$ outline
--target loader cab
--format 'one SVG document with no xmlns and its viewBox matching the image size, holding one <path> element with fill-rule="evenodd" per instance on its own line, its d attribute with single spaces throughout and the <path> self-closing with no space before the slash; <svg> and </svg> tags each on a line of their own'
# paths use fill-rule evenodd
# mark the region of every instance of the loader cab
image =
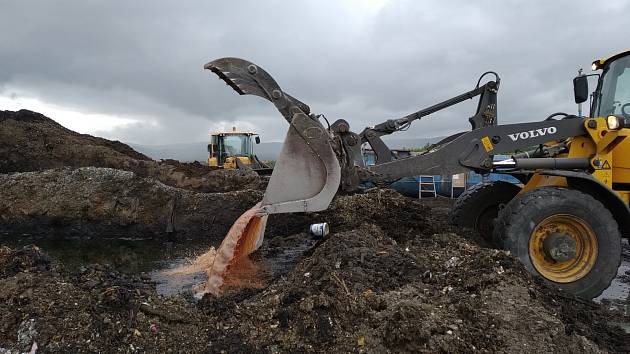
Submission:
<svg viewBox="0 0 630 354">
<path fill-rule="evenodd" d="M 254 154 L 253 143 L 260 144 L 260 139 L 256 133 L 248 132 L 238 132 L 234 126 L 231 132 L 217 132 L 211 134 L 211 140 L 207 147 L 209 152 L 208 165 L 211 166 L 227 168 L 237 168 L 235 159 L 239 159 L 242 163 L 247 165 L 251 164 Z"/>
<path fill-rule="evenodd" d="M 593 63 L 593 69 L 597 70 L 601 69 L 602 73 L 596 90 L 593 96 L 594 99 L 591 110 L 591 116 L 596 117 L 606 117 L 610 115 L 622 115 L 630 120 L 630 51 L 617 55 L 605 60 L 598 60 Z"/>
<path fill-rule="evenodd" d="M 590 118 L 605 118 L 609 129 L 630 128 L 630 51 L 625 51 L 605 59 L 595 60 L 592 65 L 593 70 L 599 72 L 599 77 L 596 88 L 592 94 L 592 100 L 590 112 Z M 609 186 L 619 194 L 627 204 L 630 200 L 630 139 L 624 139 L 611 151 L 612 165 L 612 176 L 603 179 L 613 180 Z M 598 177 L 601 171 L 595 171 L 594 176 Z"/>
<path fill-rule="evenodd" d="M 593 71 L 601 70 L 601 74 L 581 75 L 573 80 L 574 85 L 575 103 L 582 103 L 588 100 L 589 94 L 587 76 L 599 76 L 597 86 L 591 97 L 590 117 L 607 117 L 611 115 L 618 115 L 630 120 L 630 51 L 626 51 L 618 54 L 606 59 L 600 59 L 593 62 L 592 67 Z"/>
</svg>

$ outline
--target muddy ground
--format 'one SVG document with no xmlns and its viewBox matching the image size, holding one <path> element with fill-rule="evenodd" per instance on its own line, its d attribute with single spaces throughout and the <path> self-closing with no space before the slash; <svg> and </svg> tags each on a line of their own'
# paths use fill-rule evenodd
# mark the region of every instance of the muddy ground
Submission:
<svg viewBox="0 0 630 354">
<path fill-rule="evenodd" d="M 0 112 L 0 322 L 0 353 L 37 352 L 43 353 L 146 352 L 226 353 L 343 352 L 500 352 L 621 353 L 630 351 L 630 336 L 614 324 L 630 322 L 627 303 L 598 303 L 575 299 L 533 280 L 513 257 L 488 247 L 479 235 L 447 225 L 450 200 L 411 200 L 387 189 L 374 189 L 363 194 L 337 196 L 327 212 L 270 216 L 264 246 L 251 256 L 259 270 L 219 298 L 208 296 L 197 302 L 192 295 L 191 285 L 203 281 L 203 273 L 165 293 L 162 279 L 145 272 L 121 272 L 124 267 L 107 265 L 97 256 L 76 264 L 53 257 L 56 240 L 68 238 L 98 239 L 93 248 L 115 247 L 108 239 L 152 239 L 157 245 L 149 251 L 153 259 L 170 257 L 171 249 L 182 249 L 195 240 L 197 254 L 211 245 L 216 246 L 235 218 L 261 198 L 259 177 L 246 173 L 241 176 L 174 161 L 153 161 L 120 143 L 74 133 L 45 117 L 29 111 Z M 306 232 L 310 223 L 329 221 L 333 233 L 318 241 Z M 8 243 L 9 238 L 33 240 L 33 236 L 48 240 L 43 248 Z M 630 274 L 622 275 L 620 281 L 627 281 Z M 129 253 L 126 259 L 140 253 Z"/>
<path fill-rule="evenodd" d="M 592 302 L 575 299 L 533 281 L 520 264 L 502 251 L 479 247 L 476 236 L 465 230 L 454 229 L 445 223 L 448 203 L 411 200 L 388 190 L 374 190 L 366 194 L 338 197 L 329 211 L 317 214 L 299 215 L 293 221 L 273 220 L 275 231 L 269 234 L 262 249 L 252 256 L 262 268 L 253 282 L 260 288 L 231 289 L 221 298 L 207 297 L 196 303 L 189 292 L 165 296 L 157 294 L 154 283 L 147 276 L 125 276 L 108 266 L 92 265 L 71 272 L 37 248 L 1 249 L 0 254 L 0 343 L 10 350 L 28 350 L 35 341 L 42 352 L 346 352 L 561 352 L 629 352 L 630 336 L 610 323 L 628 321 L 627 315 Z M 330 220 L 334 232 L 317 242 L 304 232 L 309 222 Z"/>
<path fill-rule="evenodd" d="M 200 193 L 166 185 L 152 178 L 143 178 L 132 172 L 109 168 L 83 167 L 7 174 L 0 174 L 0 219 L 3 232 L 41 235 L 75 237 L 123 237 L 176 239 L 187 238 L 221 239 L 237 217 L 263 197 L 260 190 L 248 190 L 219 193 Z"/>
</svg>

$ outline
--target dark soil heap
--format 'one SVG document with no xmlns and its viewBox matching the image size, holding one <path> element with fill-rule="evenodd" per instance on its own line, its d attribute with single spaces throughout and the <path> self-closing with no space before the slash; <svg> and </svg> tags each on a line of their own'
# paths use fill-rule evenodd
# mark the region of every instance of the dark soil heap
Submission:
<svg viewBox="0 0 630 354">
<path fill-rule="evenodd" d="M 65 128 L 51 119 L 38 113 L 26 110 L 14 111 L 0 111 L 0 173 L 35 171 L 67 167 L 105 167 L 134 172 L 141 177 L 152 177 L 170 186 L 202 192 L 222 192 L 255 188 L 259 187 L 260 179 L 255 172 L 238 170 L 216 170 L 198 163 L 183 163 L 173 160 L 155 161 L 122 143 L 75 132 Z"/>
<path fill-rule="evenodd" d="M 115 236 L 149 238 L 165 237 L 174 238 L 205 238 L 211 240 L 220 240 L 238 216 L 261 199 L 262 192 L 253 190 L 218 193 L 199 193 L 167 186 L 151 178 L 142 178 L 131 172 L 107 168 L 86 167 L 74 169 L 67 168 L 25 173 L 0 174 L 0 220 L 3 232 L 22 233 L 51 236 L 76 237 L 110 237 Z"/>
<path fill-rule="evenodd" d="M 206 297 L 196 304 L 186 296 L 163 297 L 156 295 L 153 285 L 140 278 L 124 277 L 106 266 L 87 266 L 75 273 L 68 272 L 34 248 L 0 249 L 0 264 L 10 270 L 0 274 L 0 342 L 4 348 L 25 351 L 35 342 L 45 352 L 188 352 L 263 353 L 296 352 L 403 352 L 452 353 L 487 352 L 523 353 L 544 352 L 573 353 L 628 352 L 630 337 L 606 323 L 611 314 L 598 305 L 567 297 L 533 282 L 520 264 L 502 251 L 482 248 L 449 231 L 465 234 L 465 230 L 439 230 L 444 225 L 441 214 L 422 202 L 411 200 L 389 191 L 375 190 L 367 194 L 337 197 L 330 212 L 300 215 L 303 221 L 332 221 L 334 232 L 309 248 L 292 264 L 282 269 L 268 271 L 265 289 L 233 290 L 221 298 Z M 276 223 L 273 233 L 255 257 L 263 265 L 280 260 L 308 240 L 308 234 L 281 231 L 298 226 Z M 365 212 L 355 213 L 358 202 L 364 203 Z M 394 210 L 423 211 L 413 215 Z"/>
</svg>

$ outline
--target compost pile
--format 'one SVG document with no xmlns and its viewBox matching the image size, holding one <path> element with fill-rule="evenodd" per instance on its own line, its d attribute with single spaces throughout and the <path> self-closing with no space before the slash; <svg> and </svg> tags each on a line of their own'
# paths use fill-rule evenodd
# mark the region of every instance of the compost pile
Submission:
<svg viewBox="0 0 630 354">
<path fill-rule="evenodd" d="M 76 270 L 65 267 L 36 246 L 10 248 L 0 246 L 0 353 L 44 352 L 75 353 L 110 352 L 221 352 L 225 353 L 336 352 L 498 352 L 621 353 L 630 351 L 630 337 L 612 323 L 629 321 L 628 315 L 588 301 L 578 300 L 535 282 L 514 258 L 502 251 L 486 248 L 477 234 L 447 225 L 448 201 L 413 200 L 386 189 L 373 189 L 365 193 L 337 196 L 328 210 L 317 213 L 269 216 L 264 245 L 250 257 L 258 267 L 254 287 L 230 287 L 219 299 L 208 295 L 196 302 L 190 290 L 169 296 L 156 293 L 156 285 L 147 274 L 125 275 L 108 265 L 88 263 Z M 214 246 L 240 214 L 263 197 L 257 184 L 234 183 L 229 175 L 207 175 L 188 165 L 180 171 L 188 178 L 206 178 L 206 184 L 220 186 L 211 194 L 147 171 L 137 166 L 178 166 L 175 162 L 154 162 L 122 144 L 77 134 L 31 111 L 0 113 L 0 227 L 10 233 L 37 233 L 46 236 L 96 237 L 112 234 L 159 239 L 168 234 L 170 242 L 181 242 L 194 237 Z M 311 223 L 330 222 L 332 233 L 319 240 L 306 233 Z"/>
<path fill-rule="evenodd" d="M 183 163 L 173 160 L 155 161 L 122 143 L 71 131 L 41 114 L 26 110 L 14 111 L 0 111 L 0 173 L 35 171 L 68 167 L 106 167 L 133 172 L 140 177 L 150 177 L 170 186 L 201 192 L 222 192 L 255 188 L 259 187 L 260 179 L 254 171 L 233 170 L 219 171 L 197 163 Z"/>
<path fill-rule="evenodd" d="M 26 110 L 14 111 L 0 111 L 0 186 L 0 212 L 1 232 L 25 234 L 89 237 L 120 236 L 124 237 L 201 238 L 215 240 L 222 237 L 237 216 L 260 199 L 261 180 L 255 172 L 242 170 L 216 170 L 198 163 L 182 163 L 172 160 L 155 161 L 137 152 L 125 144 L 70 131 L 44 115 Z"/>
<path fill-rule="evenodd" d="M 576 352 L 629 351 L 630 336 L 607 324 L 613 314 L 598 305 L 571 298 L 533 282 L 520 264 L 504 252 L 480 247 L 445 226 L 442 208 L 409 199 L 387 190 L 374 190 L 365 194 L 336 197 L 332 211 L 298 216 L 304 220 L 315 221 L 331 218 L 335 232 L 318 241 L 312 241 L 306 233 L 282 234 L 279 230 L 293 226 L 276 223 L 275 234 L 269 234 L 264 246 L 252 257 L 264 268 L 260 275 L 265 287 L 254 289 L 231 289 L 219 299 L 208 295 L 196 303 L 189 294 L 159 296 L 148 278 L 123 276 L 107 266 L 86 266 L 76 272 L 68 271 L 34 247 L 1 250 L 0 307 L 2 328 L 0 339 L 6 349 L 27 350 L 35 342 L 47 352 L 91 352 L 104 347 L 109 351 L 266 352 L 306 351 L 405 352 Z M 273 262 L 285 260 L 286 255 L 306 244 L 310 245 L 297 258 L 281 267 L 264 267 Z M 394 212 L 393 204 L 404 210 L 419 210 L 414 218 Z M 358 202 L 365 203 L 364 213 L 354 213 Z"/>
<path fill-rule="evenodd" d="M 166 185 L 152 178 L 143 178 L 132 172 L 109 168 L 82 167 L 7 174 L 0 174 L 0 218 L 4 232 L 75 237 L 110 237 L 115 236 L 144 238 L 148 237 L 176 239 L 187 238 L 204 238 L 214 240 L 221 239 L 233 222 L 241 213 L 260 199 L 263 194 L 257 190 L 249 190 L 218 193 L 200 193 Z"/>
</svg>

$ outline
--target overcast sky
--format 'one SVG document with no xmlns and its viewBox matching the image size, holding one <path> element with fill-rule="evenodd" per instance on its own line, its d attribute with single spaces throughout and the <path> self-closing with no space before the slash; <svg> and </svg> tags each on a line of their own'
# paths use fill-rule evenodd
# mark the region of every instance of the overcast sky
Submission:
<svg viewBox="0 0 630 354">
<path fill-rule="evenodd" d="M 254 96 L 239 96 L 215 76 L 201 68 L 207 61 L 232 55 L 253 61 L 273 75 L 283 89 L 331 119 L 346 118 L 355 132 L 389 118 L 396 118 L 473 88 L 480 73 L 495 69 L 503 78 L 498 101 L 500 123 L 541 120 L 556 111 L 575 113 L 571 80 L 580 66 L 589 71 L 591 61 L 628 48 L 630 1 L 403 1 L 389 0 L 291 1 L 106 1 L 0 0 L 0 109 L 27 108 L 40 111 L 74 130 L 143 145 L 206 141 L 209 131 L 235 126 L 259 132 L 265 142 L 282 140 L 288 125 L 270 103 Z M 396 137 L 439 136 L 469 128 L 467 118 L 472 115 L 476 100 L 415 123 L 412 129 Z"/>
</svg>

